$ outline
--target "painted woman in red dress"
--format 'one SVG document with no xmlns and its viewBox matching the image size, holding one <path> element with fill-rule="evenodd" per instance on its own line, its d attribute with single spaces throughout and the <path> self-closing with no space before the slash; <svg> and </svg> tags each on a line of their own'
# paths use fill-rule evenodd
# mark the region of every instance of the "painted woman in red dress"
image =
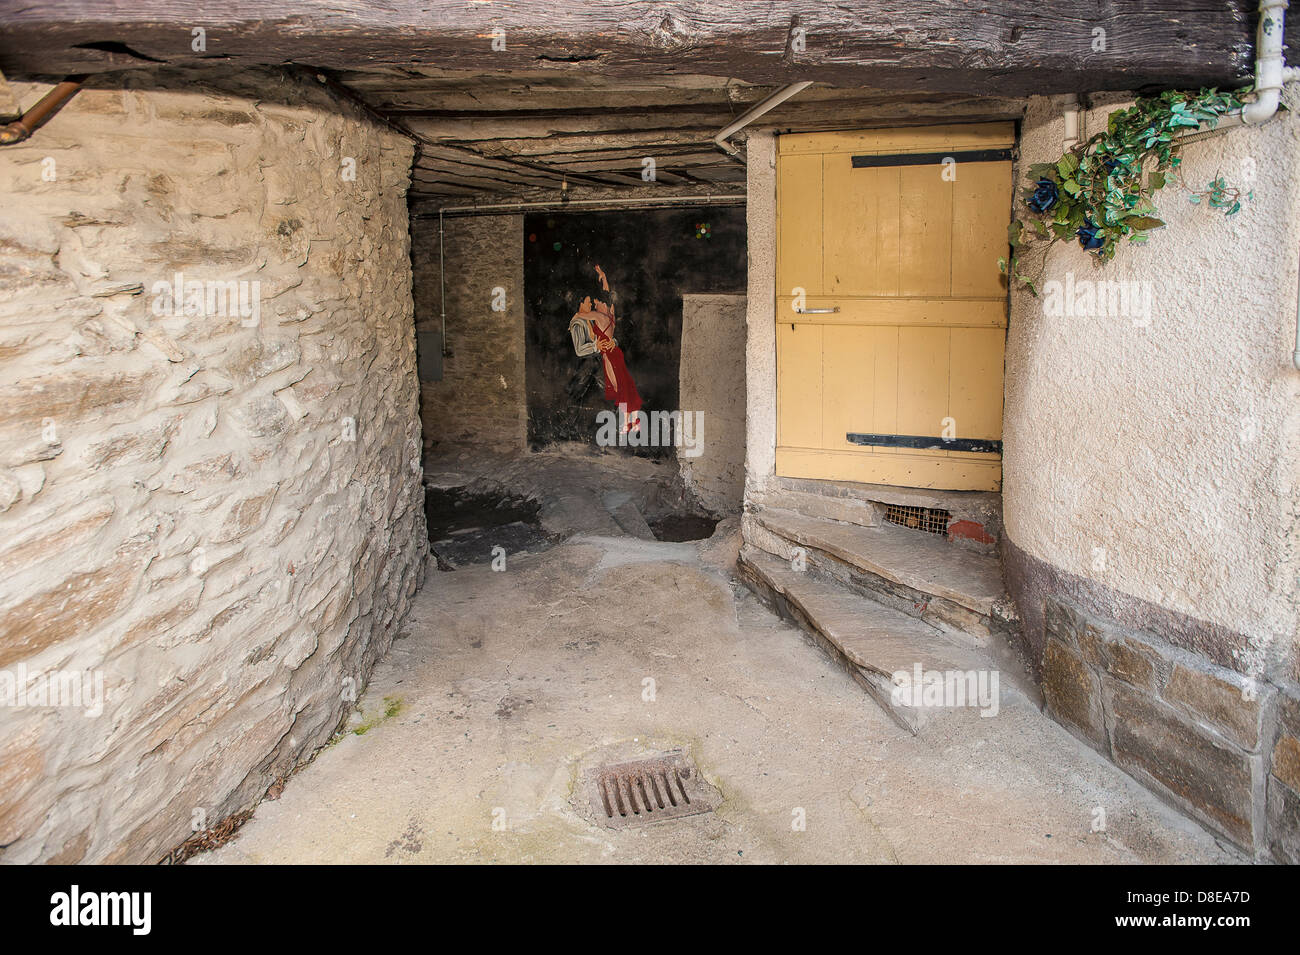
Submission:
<svg viewBox="0 0 1300 955">
<path fill-rule="evenodd" d="M 624 355 L 613 336 L 616 319 L 612 298 L 607 302 L 596 296 L 583 297 L 573 321 L 585 321 L 602 360 L 605 383 L 605 399 L 614 401 L 624 419 L 623 431 L 636 431 L 640 425 L 640 418 L 637 412 L 642 408 L 642 400 L 626 365 Z M 597 264 L 595 268 L 603 292 L 608 296 L 611 290 L 603 269 Z"/>
</svg>

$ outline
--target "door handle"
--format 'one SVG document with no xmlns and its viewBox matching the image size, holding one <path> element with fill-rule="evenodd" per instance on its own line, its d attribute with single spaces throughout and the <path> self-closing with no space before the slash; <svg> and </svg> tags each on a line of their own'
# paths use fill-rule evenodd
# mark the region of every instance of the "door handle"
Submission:
<svg viewBox="0 0 1300 955">
<path fill-rule="evenodd" d="M 808 309 L 800 308 L 796 308 L 795 311 L 798 314 L 826 314 L 837 313 L 841 310 L 837 305 L 837 307 Z"/>
</svg>

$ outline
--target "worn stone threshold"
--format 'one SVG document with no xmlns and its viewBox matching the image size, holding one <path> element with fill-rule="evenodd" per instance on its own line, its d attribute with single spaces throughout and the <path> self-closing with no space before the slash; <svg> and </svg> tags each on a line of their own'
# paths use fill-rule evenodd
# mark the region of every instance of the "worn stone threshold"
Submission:
<svg viewBox="0 0 1300 955">
<path fill-rule="evenodd" d="M 778 506 L 775 496 L 783 494 L 814 495 L 838 501 L 863 503 L 874 507 L 874 502 L 904 506 L 947 509 L 955 520 L 966 519 L 975 521 L 994 531 L 1001 529 L 1002 497 L 999 492 L 959 491 L 791 477 L 773 477 L 766 495 L 769 501 Z M 867 521 L 868 526 L 879 521 Z"/>
<path fill-rule="evenodd" d="M 887 524 L 872 527 L 814 518 L 779 508 L 765 508 L 752 512 L 752 518 L 769 531 L 794 543 L 823 551 L 854 567 L 921 593 L 941 597 L 986 618 L 991 618 L 1004 590 L 1000 567 L 996 557 L 956 546 L 933 536 Z"/>
</svg>

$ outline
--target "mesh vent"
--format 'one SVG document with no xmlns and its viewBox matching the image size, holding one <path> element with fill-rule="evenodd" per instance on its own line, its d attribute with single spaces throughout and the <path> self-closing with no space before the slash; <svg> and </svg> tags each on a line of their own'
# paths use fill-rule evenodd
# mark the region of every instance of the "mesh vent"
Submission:
<svg viewBox="0 0 1300 955">
<path fill-rule="evenodd" d="M 890 504 L 885 504 L 885 521 L 912 529 L 938 535 L 945 535 L 951 518 L 950 512 L 944 509 L 928 508 Z"/>
</svg>

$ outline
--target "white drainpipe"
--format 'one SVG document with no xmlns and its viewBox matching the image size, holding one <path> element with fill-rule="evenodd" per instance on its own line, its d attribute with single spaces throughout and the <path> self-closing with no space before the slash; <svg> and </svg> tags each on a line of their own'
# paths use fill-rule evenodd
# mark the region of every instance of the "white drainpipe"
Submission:
<svg viewBox="0 0 1300 955">
<path fill-rule="evenodd" d="M 1242 109 L 1242 121 L 1248 125 L 1258 125 L 1272 118 L 1278 108 L 1284 81 L 1296 79 L 1297 70 L 1285 68 L 1283 52 L 1285 12 L 1288 6 L 1288 0 L 1260 0 L 1256 44 L 1255 85 L 1256 99 Z"/>
<path fill-rule="evenodd" d="M 736 158 L 741 158 L 738 150 L 728 144 L 726 140 L 753 121 L 808 87 L 813 85 L 812 81 L 803 81 L 786 86 L 772 94 L 745 112 L 733 122 L 722 129 L 713 137 L 713 143 L 723 151 Z"/>
<path fill-rule="evenodd" d="M 1255 82 L 1256 99 L 1238 111 L 1239 121 L 1246 125 L 1257 126 L 1271 119 L 1278 110 L 1284 83 L 1300 80 L 1300 69 L 1286 67 L 1283 55 L 1285 12 L 1289 5 L 1288 0 L 1260 0 L 1256 44 Z M 1300 371 L 1300 284 L 1298 284 L 1295 346 L 1293 353 L 1293 366 Z M 1219 127 L 1231 126 L 1238 117 L 1230 116 Z"/>
<path fill-rule="evenodd" d="M 1297 297 L 1297 311 L 1295 348 L 1293 354 L 1293 366 L 1300 371 L 1300 283 L 1298 283 Z"/>
<path fill-rule="evenodd" d="M 1063 139 L 1063 152 L 1068 152 L 1078 144 L 1081 138 L 1080 121 L 1080 100 L 1076 94 L 1068 94 L 1065 99 L 1063 106 L 1064 134 Z"/>
<path fill-rule="evenodd" d="M 1241 121 L 1247 125 L 1259 125 L 1271 119 L 1278 109 L 1284 82 L 1300 80 L 1300 70 L 1286 67 L 1283 55 L 1285 12 L 1288 7 L 1288 0 L 1260 0 L 1256 45 L 1255 86 L 1256 98 L 1241 110 Z M 1295 346 L 1293 353 L 1293 367 L 1300 371 L 1300 287 L 1298 285 Z"/>
<path fill-rule="evenodd" d="M 1283 55 L 1285 13 L 1290 0 L 1260 0 L 1256 41 L 1256 59 L 1254 85 L 1257 98 L 1243 107 L 1224 114 L 1214 128 L 1179 136 L 1178 142 L 1189 142 L 1209 137 L 1241 125 L 1259 125 L 1273 118 L 1279 107 L 1284 83 L 1300 81 L 1300 69 L 1287 67 Z"/>
</svg>

